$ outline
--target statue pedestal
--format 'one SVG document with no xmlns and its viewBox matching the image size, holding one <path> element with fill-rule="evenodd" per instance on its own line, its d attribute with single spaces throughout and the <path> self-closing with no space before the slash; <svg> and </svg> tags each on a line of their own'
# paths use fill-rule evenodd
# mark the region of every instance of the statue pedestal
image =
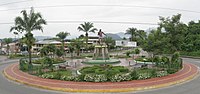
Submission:
<svg viewBox="0 0 200 94">
<path fill-rule="evenodd" d="M 99 45 L 95 45 L 94 53 L 93 60 L 105 60 L 109 59 L 108 50 L 107 45 L 105 44 L 97 44 Z"/>
</svg>

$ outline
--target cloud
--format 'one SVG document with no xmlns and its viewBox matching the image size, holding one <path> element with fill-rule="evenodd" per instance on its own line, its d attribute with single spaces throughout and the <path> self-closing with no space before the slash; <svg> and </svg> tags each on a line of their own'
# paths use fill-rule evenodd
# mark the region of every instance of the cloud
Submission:
<svg viewBox="0 0 200 94">
<path fill-rule="evenodd" d="M 162 16 L 166 17 L 171 16 L 178 13 L 182 13 L 182 21 L 187 23 L 191 20 L 199 20 L 200 13 L 194 13 L 181 11 L 169 10 L 151 8 L 133 7 L 116 7 L 112 6 L 108 7 L 98 6 L 99 7 L 92 6 L 88 7 L 84 6 L 69 6 L 67 7 L 42 8 L 37 8 L 34 10 L 41 12 L 45 20 L 56 20 L 63 21 L 61 20 L 72 21 L 115 21 L 120 22 L 151 23 L 156 23 L 159 21 L 158 16 Z M 182 9 L 196 11 L 200 8 L 199 4 L 200 2 L 199 0 L 143 0 L 89 0 L 37 0 L 33 0 L 25 3 L 16 4 L 5 6 L 0 6 L 0 10 L 3 9 L 18 8 L 34 6 L 34 7 L 41 6 L 46 6 L 67 5 L 126 5 L 137 6 L 160 7 Z M 44 32 L 42 33 L 38 31 L 34 31 L 34 35 L 42 35 L 55 36 L 59 32 L 63 31 L 67 31 L 71 33 L 71 37 L 75 37 L 85 33 L 77 31 L 77 27 L 82 23 L 76 23 L 56 24 L 48 23 L 48 25 L 44 27 Z M 127 24 L 122 24 L 94 23 L 95 27 L 100 28 L 106 32 L 106 33 L 110 33 L 125 32 L 126 29 L 130 27 L 134 27 L 145 30 L 149 28 L 156 27 L 156 26 L 145 25 Z M 0 23 L 9 22 L 14 22 L 14 17 L 21 15 L 20 12 L 22 10 L 14 10 L 12 11 L 0 11 L 1 15 L 0 16 Z M 9 33 L 10 25 L 0 25 L 0 38 L 10 37 L 14 37 L 14 35 Z M 0 4 L 3 3 L 8 2 L 7 0 L 0 0 Z M 9 0 L 10 3 L 17 0 Z"/>
</svg>

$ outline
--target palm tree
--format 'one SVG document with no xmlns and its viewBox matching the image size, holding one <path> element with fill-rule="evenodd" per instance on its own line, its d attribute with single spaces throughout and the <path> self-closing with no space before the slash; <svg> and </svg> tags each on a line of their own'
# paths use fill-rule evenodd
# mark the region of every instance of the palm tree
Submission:
<svg viewBox="0 0 200 94">
<path fill-rule="evenodd" d="M 145 41 L 146 38 L 147 40 L 147 33 L 143 30 L 137 30 L 137 40 L 136 40 L 138 45 L 140 45 L 144 43 Z"/>
<path fill-rule="evenodd" d="M 137 31 L 137 36 L 142 39 L 148 38 L 147 37 L 146 32 L 143 30 L 137 30 L 136 33 Z"/>
<path fill-rule="evenodd" d="M 13 32 L 13 33 L 15 36 L 15 56 L 17 52 L 17 50 L 16 46 L 17 44 L 17 40 L 16 36 L 20 33 L 16 32 Z"/>
<path fill-rule="evenodd" d="M 68 44 L 69 53 L 71 54 L 71 59 L 73 57 L 73 53 L 75 49 L 73 45 L 73 43 L 69 43 L 71 44 Z"/>
<path fill-rule="evenodd" d="M 76 38 L 78 39 L 73 39 L 72 42 L 71 46 L 72 44 L 73 46 L 74 47 L 78 57 L 79 55 L 80 57 L 80 51 L 84 44 L 83 39 L 82 39 Z"/>
<path fill-rule="evenodd" d="M 104 40 L 106 44 L 108 47 L 108 49 L 110 49 L 112 48 L 110 47 L 115 45 L 115 39 L 114 41 L 112 37 L 105 37 Z"/>
<path fill-rule="evenodd" d="M 67 32 L 61 32 L 56 35 L 61 41 L 62 43 L 62 50 L 64 51 L 65 46 L 64 45 L 64 39 L 71 34 Z"/>
<path fill-rule="evenodd" d="M 130 34 L 131 35 L 130 40 L 131 41 L 136 41 L 137 31 L 136 33 L 137 29 L 132 27 L 133 28 L 129 28 L 127 29 L 125 34 Z"/>
<path fill-rule="evenodd" d="M 86 44 L 86 50 L 88 47 L 88 33 L 91 32 L 96 33 L 94 32 L 98 30 L 95 28 L 94 29 L 93 23 L 89 22 L 84 22 L 84 24 L 79 24 L 81 25 L 77 28 L 80 32 L 81 31 L 85 32 Z"/>
<path fill-rule="evenodd" d="M 11 26 L 10 32 L 14 30 L 15 30 L 21 33 L 25 31 L 25 35 L 24 40 L 25 43 L 28 47 L 29 58 L 29 62 L 30 66 L 32 64 L 31 59 L 31 53 L 32 45 L 34 44 L 35 40 L 35 38 L 33 36 L 32 31 L 37 30 L 41 30 L 43 33 L 43 26 L 41 25 L 46 25 L 46 21 L 43 19 L 41 14 L 39 13 L 35 13 L 33 8 L 32 7 L 29 14 L 27 14 L 26 10 L 22 10 L 21 13 L 22 13 L 22 17 L 20 16 L 16 17 L 15 20 L 15 24 L 12 28 Z"/>
<path fill-rule="evenodd" d="M 9 43 L 13 42 L 12 41 L 12 38 L 4 38 L 3 41 L 7 46 L 6 47 L 6 51 L 9 56 L 9 52 L 10 48 Z"/>
</svg>

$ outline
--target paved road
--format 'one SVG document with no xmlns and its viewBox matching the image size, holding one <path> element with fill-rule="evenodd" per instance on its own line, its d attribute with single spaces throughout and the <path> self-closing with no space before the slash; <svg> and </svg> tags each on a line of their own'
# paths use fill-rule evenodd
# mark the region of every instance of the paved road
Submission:
<svg viewBox="0 0 200 94">
<path fill-rule="evenodd" d="M 59 92 L 46 90 L 33 88 L 28 86 L 11 81 L 7 80 L 1 73 L 0 76 L 0 94 L 71 94 L 73 93 Z M 135 92 L 134 94 L 199 94 L 200 90 L 200 79 L 198 76 L 197 78 L 187 83 L 181 84 L 183 85 L 178 85 L 170 87 L 160 89 L 156 90 L 150 90 L 142 92 Z M 12 63 L 16 62 L 16 60 L 8 60 L 4 61 L 2 56 L 0 56 L 0 71 L 1 71 L 7 66 Z M 199 66 L 200 66 L 200 59 L 184 59 L 185 62 L 191 62 Z M 125 93 L 127 94 L 132 94 L 134 93 Z M 75 93 L 78 94 L 84 94 L 82 93 Z M 115 94 L 117 93 L 113 93 L 111 94 Z M 125 94 L 124 93 L 120 93 L 123 94 Z M 88 93 L 83 93 L 86 94 Z M 103 93 L 98 93 L 101 94 Z"/>
</svg>

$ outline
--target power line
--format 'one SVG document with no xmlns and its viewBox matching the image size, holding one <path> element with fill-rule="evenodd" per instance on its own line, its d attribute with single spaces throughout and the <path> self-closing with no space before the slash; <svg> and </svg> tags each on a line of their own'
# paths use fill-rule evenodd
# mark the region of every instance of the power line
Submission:
<svg viewBox="0 0 200 94">
<path fill-rule="evenodd" d="M 63 24 L 67 23 L 65 24 L 76 23 L 90 22 L 94 23 L 107 24 L 135 24 L 148 25 L 159 25 L 154 23 L 139 22 L 126 22 L 112 21 L 65 21 L 61 20 L 63 21 L 55 20 L 53 21 L 47 21 L 47 23 L 52 24 Z M 15 23 L 12 22 L 9 22 L 5 23 L 0 23 L 0 25 L 10 25 Z"/>
<path fill-rule="evenodd" d="M 46 21 L 49 23 L 76 23 L 89 22 L 96 23 L 109 24 L 137 24 L 150 25 L 159 25 L 154 23 L 149 23 L 135 22 L 126 22 L 112 21 L 65 21 L 61 20 L 63 21 Z"/>
<path fill-rule="evenodd" d="M 2 6 L 7 5 L 20 3 L 32 1 L 33 0 L 25 0 L 21 1 L 17 1 L 8 3 L 0 4 L 0 6 Z"/>
<path fill-rule="evenodd" d="M 147 6 L 143 6 L 129 5 L 54 5 L 50 6 L 36 6 L 33 8 L 51 8 L 66 7 L 114 7 L 129 8 L 142 8 L 157 9 L 167 10 L 176 11 L 191 12 L 192 13 L 200 13 L 200 11 L 196 11 L 183 9 L 174 8 L 160 7 Z M 24 9 L 30 9 L 30 7 L 25 7 L 23 8 L 16 8 L 10 9 L 0 10 L 1 11 L 17 10 Z"/>
</svg>

